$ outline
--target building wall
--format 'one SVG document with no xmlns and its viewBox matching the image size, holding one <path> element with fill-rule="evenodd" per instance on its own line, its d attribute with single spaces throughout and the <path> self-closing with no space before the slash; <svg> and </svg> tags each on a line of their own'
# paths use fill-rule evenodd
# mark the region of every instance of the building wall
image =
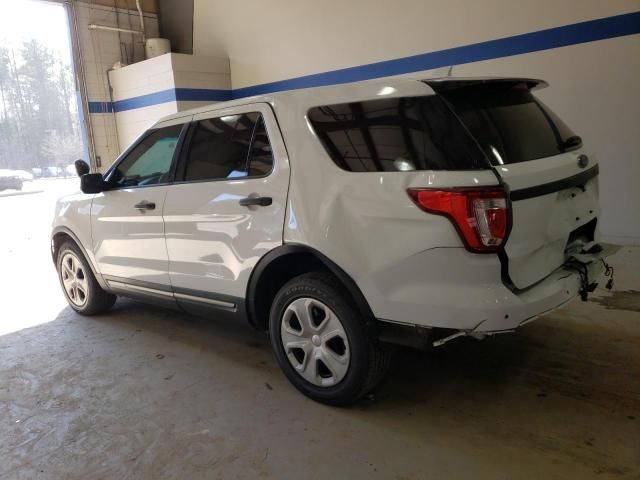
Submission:
<svg viewBox="0 0 640 480">
<path fill-rule="evenodd" d="M 137 11 L 80 2 L 74 2 L 78 25 L 79 43 L 84 70 L 91 124 L 96 154 L 101 163 L 101 170 L 109 166 L 118 155 L 123 147 L 119 144 L 107 73 L 116 62 L 131 63 L 144 59 L 144 48 L 140 36 L 103 30 L 89 30 L 89 24 L 95 24 L 139 30 L 139 17 Z M 158 23 L 156 14 L 145 13 L 145 28 L 149 37 L 158 36 Z"/>
<path fill-rule="evenodd" d="M 640 11 L 639 0 L 540 0 L 533 2 L 506 0 L 484 0 L 480 2 L 465 0 L 322 0 L 284 0 L 229 2 L 222 0 L 195 0 L 193 50 L 196 55 L 227 56 L 230 60 L 233 96 L 320 84 L 336 83 L 390 74 L 430 69 L 444 59 L 454 66 L 453 75 L 531 76 L 547 79 L 552 86 L 538 95 L 555 109 L 590 145 L 601 162 L 601 201 L 603 212 L 600 229 L 609 239 L 629 243 L 640 243 L 640 187 L 640 115 L 640 19 L 638 15 L 623 18 L 624 29 L 613 16 Z M 555 30 L 537 36 L 517 37 L 522 34 L 571 25 L 597 19 L 610 19 L 601 24 Z M 509 55 L 511 39 L 499 44 L 477 44 L 501 38 L 513 38 L 513 55 Z M 342 70 L 378 62 L 390 62 L 360 69 Z M 456 51 L 447 50 L 476 44 L 474 48 Z M 443 55 L 421 56 L 430 52 L 439 52 Z"/>
<path fill-rule="evenodd" d="M 119 143 L 122 149 L 131 143 L 152 124 L 162 117 L 185 109 L 198 107 L 211 103 L 211 100 L 180 102 L 182 91 L 205 93 L 215 89 L 230 91 L 229 60 L 206 57 L 197 57 L 185 54 L 169 53 L 118 69 L 109 72 Z"/>
</svg>

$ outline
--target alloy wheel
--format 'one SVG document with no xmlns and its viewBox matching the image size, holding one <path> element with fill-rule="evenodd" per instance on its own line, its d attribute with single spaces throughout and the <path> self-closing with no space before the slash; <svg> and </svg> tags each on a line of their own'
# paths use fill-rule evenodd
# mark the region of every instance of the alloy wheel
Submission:
<svg viewBox="0 0 640 480">
<path fill-rule="evenodd" d="M 71 252 L 66 252 L 63 257 L 61 262 L 60 273 L 63 285 L 68 298 L 76 307 L 83 307 L 86 303 L 88 299 L 88 282 L 83 265 L 75 254 Z"/>
</svg>

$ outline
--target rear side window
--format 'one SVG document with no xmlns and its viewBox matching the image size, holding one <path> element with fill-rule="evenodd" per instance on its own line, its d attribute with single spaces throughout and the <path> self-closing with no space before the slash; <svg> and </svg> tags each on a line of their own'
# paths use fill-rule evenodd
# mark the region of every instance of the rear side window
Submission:
<svg viewBox="0 0 640 480">
<path fill-rule="evenodd" d="M 530 92 L 528 85 L 524 82 L 506 82 L 495 84 L 480 84 L 446 91 L 441 94 L 450 102 L 456 113 L 478 142 L 493 165 L 509 164 L 528 161 L 551 156 L 581 147 L 581 141 L 564 122 Z"/>
<path fill-rule="evenodd" d="M 335 163 L 345 170 L 357 172 L 429 170 L 470 170 L 488 168 L 489 164 L 479 148 L 442 98 L 435 96 L 393 98 L 315 107 L 308 112 L 309 121 L 326 150 Z"/>
<path fill-rule="evenodd" d="M 270 145 L 262 117 L 259 113 L 248 113 L 201 120 L 197 123 L 190 144 L 187 157 L 184 177 L 184 181 L 197 181 L 242 178 L 266 175 L 272 170 L 273 162 Z"/>
</svg>

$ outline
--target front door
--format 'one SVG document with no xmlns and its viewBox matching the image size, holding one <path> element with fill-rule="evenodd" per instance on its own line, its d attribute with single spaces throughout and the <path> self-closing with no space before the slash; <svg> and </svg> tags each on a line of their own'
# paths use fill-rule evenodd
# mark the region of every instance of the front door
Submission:
<svg viewBox="0 0 640 480">
<path fill-rule="evenodd" d="M 282 244 L 289 174 L 289 164 L 284 144 L 272 110 L 269 105 L 260 103 L 214 111 L 195 116 L 176 175 L 176 182 L 168 188 L 164 208 L 164 216 L 171 282 L 176 299 L 184 305 L 203 303 L 232 310 L 236 309 L 244 297 L 251 271 L 260 258 L 270 250 Z"/>
<path fill-rule="evenodd" d="M 95 255 L 100 271 L 112 288 L 119 290 L 133 284 L 140 292 L 158 289 L 170 292 L 170 281 L 168 271 L 168 257 L 165 243 L 162 213 L 168 186 L 173 176 L 173 161 L 183 127 L 181 123 L 152 129 L 140 139 L 106 175 L 106 180 L 110 186 L 108 190 L 95 196 L 92 205 L 92 231 Z"/>
</svg>

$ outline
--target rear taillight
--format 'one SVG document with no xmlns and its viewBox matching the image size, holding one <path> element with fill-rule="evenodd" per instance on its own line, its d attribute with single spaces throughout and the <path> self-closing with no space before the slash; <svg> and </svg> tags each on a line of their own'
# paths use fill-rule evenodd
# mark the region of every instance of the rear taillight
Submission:
<svg viewBox="0 0 640 480">
<path fill-rule="evenodd" d="M 455 188 L 447 189 L 411 188 L 407 190 L 409 195 L 419 208 L 427 212 L 446 216 L 450 219 L 458 231 L 467 249 L 474 252 L 497 252 L 505 241 L 508 233 L 508 210 L 507 195 L 504 189 L 495 186 L 487 188 Z"/>
</svg>

